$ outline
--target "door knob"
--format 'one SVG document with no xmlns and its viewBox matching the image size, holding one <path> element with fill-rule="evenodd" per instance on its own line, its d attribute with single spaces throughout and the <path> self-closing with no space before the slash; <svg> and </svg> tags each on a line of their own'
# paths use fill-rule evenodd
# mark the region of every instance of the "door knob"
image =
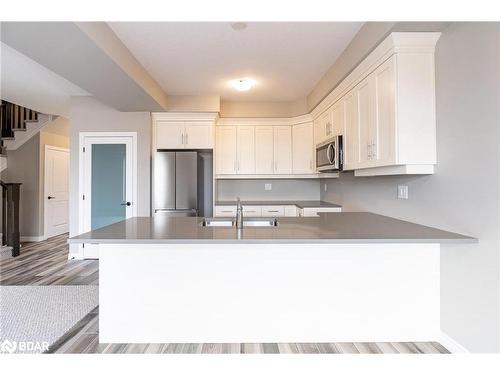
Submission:
<svg viewBox="0 0 500 375">
<path fill-rule="evenodd" d="M 46 198 L 50 200 L 51 199 L 55 199 L 55 197 L 51 196 L 49 196 Z"/>
<path fill-rule="evenodd" d="M 127 202 L 125 203 L 121 203 L 122 207 L 123 206 L 127 205 L 125 206 L 131 206 L 131 202 Z"/>
</svg>

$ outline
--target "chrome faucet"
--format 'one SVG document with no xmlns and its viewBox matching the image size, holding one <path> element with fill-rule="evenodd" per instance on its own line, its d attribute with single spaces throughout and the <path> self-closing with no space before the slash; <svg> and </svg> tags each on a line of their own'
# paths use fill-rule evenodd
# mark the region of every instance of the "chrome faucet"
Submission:
<svg viewBox="0 0 500 375">
<path fill-rule="evenodd" d="M 239 196 L 237 199 L 236 222 L 236 228 L 238 229 L 242 229 L 243 227 L 243 212 L 241 202 Z"/>
</svg>

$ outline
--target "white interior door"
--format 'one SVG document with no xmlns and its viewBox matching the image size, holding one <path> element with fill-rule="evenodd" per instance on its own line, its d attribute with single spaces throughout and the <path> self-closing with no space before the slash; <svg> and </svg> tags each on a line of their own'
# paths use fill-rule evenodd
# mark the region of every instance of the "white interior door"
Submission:
<svg viewBox="0 0 500 375">
<path fill-rule="evenodd" d="M 68 232 L 69 228 L 69 206 L 68 202 L 69 196 L 69 150 L 50 146 L 45 146 L 45 192 L 44 201 L 45 199 L 44 210 L 45 234 L 47 238 Z"/>
<path fill-rule="evenodd" d="M 83 192 L 81 197 L 83 205 L 83 220 L 81 228 L 83 232 L 94 230 L 137 215 L 135 139 L 133 136 L 85 136 L 83 144 Z"/>
</svg>

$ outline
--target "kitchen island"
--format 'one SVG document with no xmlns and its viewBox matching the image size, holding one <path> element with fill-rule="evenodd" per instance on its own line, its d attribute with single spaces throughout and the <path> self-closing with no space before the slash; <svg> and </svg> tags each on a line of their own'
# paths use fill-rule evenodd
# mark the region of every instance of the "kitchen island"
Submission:
<svg viewBox="0 0 500 375">
<path fill-rule="evenodd" d="M 207 226 L 204 218 L 134 218 L 71 238 L 70 243 L 93 243 L 99 245 L 100 291 L 100 343 L 159 343 L 324 342 L 431 341 L 440 339 L 440 243 L 477 242 L 473 238 L 370 213 L 329 213 L 309 218 L 279 218 L 276 226 L 264 227 L 246 226 L 240 231 L 233 227 Z"/>
</svg>

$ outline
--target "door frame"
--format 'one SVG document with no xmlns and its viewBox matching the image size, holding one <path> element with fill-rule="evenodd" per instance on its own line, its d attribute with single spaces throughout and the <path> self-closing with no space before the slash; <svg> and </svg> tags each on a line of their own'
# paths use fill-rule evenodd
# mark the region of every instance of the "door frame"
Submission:
<svg viewBox="0 0 500 375">
<path fill-rule="evenodd" d="M 43 216 L 44 222 L 43 241 L 48 238 L 48 222 L 47 218 L 48 208 L 48 200 L 46 199 L 48 190 L 47 183 L 47 150 L 59 151 L 68 153 L 70 158 L 70 149 L 66 148 L 49 145 L 45 145 L 44 150 L 44 174 L 43 197 L 43 203 L 44 201 L 43 208 L 44 212 Z M 70 197 L 69 180 L 68 183 L 68 231 L 70 226 L 69 220 L 70 221 L 69 205 Z M 70 178 L 70 160 L 69 158 L 68 171 L 68 181 Z"/>
<path fill-rule="evenodd" d="M 133 199 L 132 210 L 132 217 L 137 217 L 137 132 L 79 132 L 79 191 L 78 200 L 79 204 L 78 227 L 78 234 L 83 234 L 86 230 L 86 220 L 85 213 L 87 202 L 90 200 L 85 201 L 83 197 L 91 180 L 86 179 L 86 164 L 84 148 L 87 140 L 98 139 L 115 140 L 125 138 L 130 138 L 132 145 L 131 149 L 132 179 L 132 195 Z M 83 256 L 82 248 L 79 253 Z"/>
</svg>

